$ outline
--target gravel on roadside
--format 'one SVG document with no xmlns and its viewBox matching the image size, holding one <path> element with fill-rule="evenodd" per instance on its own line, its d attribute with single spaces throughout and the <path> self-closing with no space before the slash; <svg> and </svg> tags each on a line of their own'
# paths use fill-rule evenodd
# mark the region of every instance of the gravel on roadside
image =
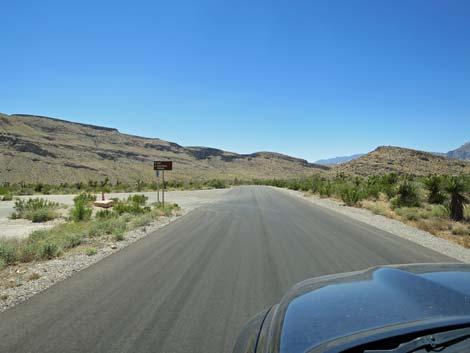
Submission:
<svg viewBox="0 0 470 353">
<path fill-rule="evenodd" d="M 380 215 L 376 215 L 367 209 L 351 207 L 347 206 L 340 202 L 333 200 L 319 197 L 315 195 L 305 195 L 304 193 L 297 191 L 281 189 L 290 194 L 304 199 L 312 203 L 347 216 L 395 235 L 406 239 L 430 249 L 465 263 L 470 263 L 470 250 L 460 245 L 433 235 L 427 232 L 413 227 L 396 220 L 391 219 Z"/>
<path fill-rule="evenodd" d="M 89 256 L 85 253 L 75 254 L 65 254 L 63 257 L 51 260 L 27 264 L 23 266 L 16 266 L 8 268 L 2 271 L 10 271 L 8 276 L 13 283 L 11 288 L 0 289 L 0 313 L 22 302 L 36 294 L 84 269 L 98 262 L 104 258 L 143 238 L 189 212 L 189 210 L 183 210 L 179 216 L 161 217 L 148 226 L 139 228 L 132 231 L 127 232 L 123 241 L 109 242 L 104 246 L 97 249 L 96 255 Z M 34 276 L 27 279 L 23 278 L 29 274 Z"/>
</svg>

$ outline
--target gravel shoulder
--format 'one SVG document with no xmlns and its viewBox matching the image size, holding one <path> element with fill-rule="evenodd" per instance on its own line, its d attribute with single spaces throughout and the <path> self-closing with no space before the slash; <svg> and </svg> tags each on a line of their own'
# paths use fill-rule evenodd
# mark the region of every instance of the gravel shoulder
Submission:
<svg viewBox="0 0 470 353">
<path fill-rule="evenodd" d="M 376 215 L 367 209 L 351 207 L 347 206 L 340 202 L 333 200 L 319 197 L 315 195 L 307 195 L 301 192 L 292 190 L 280 189 L 282 191 L 306 200 L 314 204 L 362 222 L 400 237 L 455 259 L 461 262 L 470 263 L 470 250 L 459 245 L 403 223 L 380 215 Z"/>
<path fill-rule="evenodd" d="M 100 244 L 95 255 L 89 256 L 83 251 L 88 245 L 92 245 L 86 243 L 77 249 L 73 249 L 61 257 L 56 259 L 45 261 L 22 264 L 9 267 L 0 272 L 0 313 L 26 300 L 36 294 L 84 269 L 117 252 L 135 242 L 151 234 L 157 237 L 160 235 L 154 232 L 171 223 L 189 212 L 188 210 L 182 210 L 179 216 L 161 217 L 150 225 L 146 227 L 142 227 L 126 233 L 123 241 L 108 241 L 104 244 Z"/>
</svg>

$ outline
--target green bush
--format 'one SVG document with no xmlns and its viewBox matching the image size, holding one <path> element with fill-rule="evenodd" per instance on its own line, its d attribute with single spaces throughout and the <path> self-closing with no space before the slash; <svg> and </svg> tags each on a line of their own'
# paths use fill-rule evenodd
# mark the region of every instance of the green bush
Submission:
<svg viewBox="0 0 470 353">
<path fill-rule="evenodd" d="M 144 195 L 131 195 L 126 201 L 116 200 L 113 207 L 113 211 L 120 215 L 126 213 L 134 215 L 150 212 L 151 208 L 146 206 L 142 207 L 142 204 L 144 204 L 148 198 Z"/>
<path fill-rule="evenodd" d="M 58 204 L 41 198 L 31 198 L 27 200 L 19 199 L 15 200 L 15 207 L 14 205 L 15 212 L 11 214 L 10 218 L 15 219 L 21 218 L 24 219 L 28 219 L 34 222 L 43 222 L 51 220 L 57 218 L 57 214 L 55 210 L 58 208 Z"/>
<path fill-rule="evenodd" d="M 329 180 L 323 183 L 322 183 L 318 189 L 319 192 L 321 197 L 330 197 L 332 193 L 332 184 Z"/>
<path fill-rule="evenodd" d="M 415 221 L 421 219 L 428 219 L 429 215 L 427 211 L 416 207 L 402 207 L 400 208 L 396 208 L 395 211 L 396 213 L 407 220 L 413 220 Z"/>
<path fill-rule="evenodd" d="M 10 193 L 8 193 L 4 195 L 3 194 L 2 201 L 12 201 L 13 199 L 13 195 Z"/>
<path fill-rule="evenodd" d="M 44 209 L 40 209 L 32 211 L 31 210 L 30 217 L 32 218 L 30 218 L 33 223 L 47 222 L 47 221 L 55 219 L 57 216 L 56 212 L 48 208 L 42 208 Z"/>
<path fill-rule="evenodd" d="M 75 204 L 78 202 L 83 202 L 84 204 L 88 204 L 92 203 L 96 201 L 96 196 L 93 194 L 85 192 L 83 192 L 76 196 L 73 200 Z"/>
<path fill-rule="evenodd" d="M 208 182 L 207 185 L 208 186 L 215 189 L 223 189 L 227 187 L 226 181 L 218 179 L 213 179 Z"/>
<path fill-rule="evenodd" d="M 33 243 L 27 242 L 26 242 L 19 247 L 19 253 L 18 257 L 21 262 L 25 263 L 33 261 L 36 257 L 38 252 L 37 245 Z"/>
<path fill-rule="evenodd" d="M 391 199 L 391 204 L 393 208 L 408 207 L 420 207 L 420 201 L 418 193 L 416 186 L 409 181 L 405 180 L 398 186 L 397 193 L 395 197 Z"/>
<path fill-rule="evenodd" d="M 442 178 L 436 175 L 432 175 L 422 181 L 425 188 L 428 192 L 428 202 L 432 204 L 442 204 L 445 200 L 445 196 L 442 192 Z"/>
<path fill-rule="evenodd" d="M 144 195 L 140 194 L 136 194 L 129 196 L 127 200 L 129 204 L 130 203 L 136 204 L 140 206 L 144 206 L 146 203 L 148 199 L 148 197 Z"/>
<path fill-rule="evenodd" d="M 432 207 L 431 212 L 432 216 L 438 218 L 448 218 L 449 216 L 449 209 L 447 208 L 443 205 L 437 205 Z"/>
<path fill-rule="evenodd" d="M 41 245 L 40 252 L 40 257 L 44 259 L 51 259 L 59 255 L 59 248 L 57 244 L 52 242 L 46 242 Z"/>
<path fill-rule="evenodd" d="M 6 268 L 7 265 L 3 258 L 0 258 L 0 270 L 1 270 L 5 268 Z"/>
<path fill-rule="evenodd" d="M 357 186 L 345 186 L 341 191 L 341 197 L 344 203 L 349 206 L 355 206 L 362 198 L 361 192 Z"/>
<path fill-rule="evenodd" d="M 86 254 L 89 256 L 93 256 L 97 254 L 97 249 L 95 248 L 89 248 L 86 250 Z"/>
<path fill-rule="evenodd" d="M 15 240 L 3 239 L 1 240 L 0 241 L 0 259 L 2 259 L 5 264 L 8 265 L 15 263 L 18 259 L 17 250 L 18 244 Z"/>
<path fill-rule="evenodd" d="M 90 219 L 92 212 L 92 208 L 88 206 L 85 200 L 81 199 L 77 199 L 74 203 L 74 207 L 72 208 L 70 212 L 70 219 L 76 222 L 86 221 Z"/>
<path fill-rule="evenodd" d="M 117 214 L 116 213 L 106 209 L 102 210 L 100 210 L 96 212 L 96 219 L 102 220 L 107 219 L 113 218 L 117 216 Z"/>
</svg>

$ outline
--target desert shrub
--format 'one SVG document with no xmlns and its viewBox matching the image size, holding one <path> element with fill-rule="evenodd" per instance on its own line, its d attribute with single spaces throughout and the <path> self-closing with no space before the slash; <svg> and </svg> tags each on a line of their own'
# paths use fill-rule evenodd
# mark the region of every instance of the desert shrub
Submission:
<svg viewBox="0 0 470 353">
<path fill-rule="evenodd" d="M 214 180 L 210 180 L 207 184 L 207 186 L 216 189 L 223 189 L 227 187 L 226 181 L 218 179 L 212 179 Z"/>
<path fill-rule="evenodd" d="M 391 204 L 393 208 L 408 207 L 420 207 L 420 202 L 418 192 L 416 187 L 411 181 L 405 180 L 398 186 L 397 191 L 397 195 L 391 199 Z"/>
<path fill-rule="evenodd" d="M 136 194 L 129 196 L 127 200 L 129 203 L 133 203 L 138 205 L 143 206 L 145 205 L 148 199 L 148 197 L 144 195 L 140 194 Z"/>
<path fill-rule="evenodd" d="M 349 206 L 355 206 L 362 199 L 362 195 L 360 190 L 358 186 L 347 186 L 343 188 L 342 189 L 340 193 L 342 199 L 345 204 Z"/>
<path fill-rule="evenodd" d="M 321 184 L 318 191 L 319 191 L 321 197 L 330 197 L 332 193 L 332 189 L 333 189 L 331 181 L 327 181 Z"/>
<path fill-rule="evenodd" d="M 147 213 L 140 216 L 138 216 L 130 221 L 128 227 L 129 229 L 133 229 L 150 225 L 151 223 L 156 217 L 153 213 Z"/>
<path fill-rule="evenodd" d="M 440 204 L 444 202 L 445 200 L 445 196 L 442 191 L 442 178 L 436 175 L 432 175 L 422 181 L 425 188 L 428 192 L 428 202 L 432 204 Z"/>
<path fill-rule="evenodd" d="M 28 219 L 34 222 L 43 222 L 51 220 L 57 218 L 57 214 L 55 210 L 58 208 L 58 204 L 41 198 L 31 198 L 27 200 L 19 199 L 15 200 L 15 207 L 14 205 L 15 212 L 12 213 L 10 217 L 13 219 L 21 218 L 24 219 Z"/>
<path fill-rule="evenodd" d="M 134 215 L 150 212 L 151 208 L 146 206 L 142 207 L 142 201 L 144 205 L 148 198 L 143 195 L 131 195 L 126 201 L 116 200 L 113 207 L 113 211 L 120 215 L 126 213 Z M 134 196 L 139 196 L 137 198 Z M 144 198 L 139 197 L 143 196 Z"/>
<path fill-rule="evenodd" d="M 70 212 L 70 216 L 71 220 L 76 221 L 74 222 L 86 221 L 90 219 L 92 212 L 92 207 L 88 206 L 85 200 L 80 198 L 75 201 L 74 200 L 74 205 Z"/>
<path fill-rule="evenodd" d="M 24 242 L 19 248 L 19 252 L 18 257 L 21 262 L 25 263 L 33 261 L 36 257 L 38 252 L 37 245 L 33 243 L 28 242 Z"/>
<path fill-rule="evenodd" d="M 425 210 L 415 207 L 400 207 L 402 208 L 397 208 L 396 207 L 395 212 L 402 217 L 407 220 L 413 220 L 415 221 L 421 219 L 425 219 L 429 218 L 429 214 Z"/>
<path fill-rule="evenodd" d="M 470 230 L 468 227 L 461 224 L 454 224 L 452 228 L 452 234 L 457 235 L 470 235 Z"/>
<path fill-rule="evenodd" d="M 4 269 L 7 265 L 3 258 L 0 258 L 0 270 Z"/>
<path fill-rule="evenodd" d="M 120 224 L 113 228 L 112 233 L 113 236 L 116 241 L 120 241 L 124 240 L 124 234 L 126 230 L 126 224 Z"/>
<path fill-rule="evenodd" d="M 18 244 L 15 240 L 7 239 L 4 239 L 0 240 L 0 259 L 2 259 L 5 264 L 8 265 L 15 263 L 18 259 L 17 250 Z"/>
<path fill-rule="evenodd" d="M 433 206 L 431 210 L 431 214 L 433 217 L 440 218 L 448 218 L 449 216 L 449 210 L 443 205 L 435 205 L 437 206 Z"/>
<path fill-rule="evenodd" d="M 28 276 L 28 281 L 31 281 L 36 280 L 42 277 L 37 273 L 33 273 Z"/>
<path fill-rule="evenodd" d="M 97 254 L 97 249 L 95 248 L 89 248 L 86 250 L 86 254 L 89 256 L 93 256 Z"/>
<path fill-rule="evenodd" d="M 46 259 L 51 259 L 59 255 L 59 248 L 57 244 L 53 242 L 46 242 L 42 244 L 41 245 L 39 254 L 41 258 Z"/>
<path fill-rule="evenodd" d="M 466 221 L 470 221 L 470 207 L 467 205 L 464 209 L 464 218 Z"/>
<path fill-rule="evenodd" d="M 386 215 L 388 215 L 387 209 L 381 205 L 375 204 L 368 207 L 367 207 L 370 211 L 376 215 L 388 216 Z"/>
<path fill-rule="evenodd" d="M 112 217 L 116 217 L 116 213 L 113 212 L 109 210 L 105 209 L 104 210 L 100 210 L 96 212 L 96 218 L 100 220 L 114 218 Z"/>
<path fill-rule="evenodd" d="M 2 201 L 12 201 L 13 199 L 13 195 L 10 193 L 6 193 L 8 194 L 3 195 L 2 199 L 1 197 Z"/>
<path fill-rule="evenodd" d="M 89 204 L 94 202 L 95 200 L 96 202 L 96 196 L 93 194 L 85 192 L 83 192 L 76 196 L 73 200 L 75 204 L 78 202 L 82 201 L 85 204 Z"/>
<path fill-rule="evenodd" d="M 60 242 L 63 248 L 67 249 L 68 248 L 72 248 L 77 246 L 81 244 L 82 240 L 85 236 L 85 234 L 77 233 L 73 233 L 71 234 L 66 234 Z"/>
<path fill-rule="evenodd" d="M 28 240 L 30 242 L 37 242 L 46 239 L 49 233 L 48 230 L 35 230 L 29 235 Z"/>
<path fill-rule="evenodd" d="M 55 219 L 57 216 L 56 212 L 48 208 L 42 208 L 44 209 L 40 209 L 32 211 L 30 215 L 31 218 L 30 218 L 33 223 L 37 223 L 46 222 Z"/>
</svg>

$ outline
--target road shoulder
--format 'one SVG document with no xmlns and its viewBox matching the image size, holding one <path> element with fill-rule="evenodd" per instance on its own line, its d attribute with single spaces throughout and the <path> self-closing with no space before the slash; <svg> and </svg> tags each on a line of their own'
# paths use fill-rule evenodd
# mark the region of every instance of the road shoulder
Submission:
<svg viewBox="0 0 470 353">
<path fill-rule="evenodd" d="M 470 263 L 470 250 L 452 242 L 435 236 L 427 232 L 410 226 L 399 221 L 388 218 L 380 215 L 376 215 L 367 209 L 351 207 L 347 206 L 340 202 L 334 200 L 322 198 L 314 195 L 307 195 L 298 191 L 276 188 L 276 189 L 298 198 L 305 200 L 313 204 L 338 213 L 400 237 L 408 240 L 432 250 L 453 258 L 461 262 Z"/>
</svg>

